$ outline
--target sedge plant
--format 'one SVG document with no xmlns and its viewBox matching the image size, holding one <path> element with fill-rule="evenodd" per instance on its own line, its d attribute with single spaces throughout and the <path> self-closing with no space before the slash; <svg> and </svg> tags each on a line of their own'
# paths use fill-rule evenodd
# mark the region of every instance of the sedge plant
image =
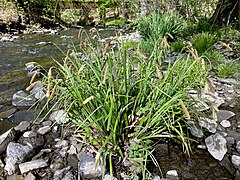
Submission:
<svg viewBox="0 0 240 180">
<path fill-rule="evenodd" d="M 190 118 L 191 109 L 188 105 L 191 100 L 188 91 L 202 86 L 206 75 L 206 71 L 203 64 L 190 57 L 183 59 L 179 59 L 165 68 L 165 74 L 161 65 L 161 57 L 164 50 L 160 43 L 156 43 L 152 52 L 148 58 L 138 51 L 129 53 L 124 42 L 120 41 L 116 45 L 115 49 L 110 48 L 109 43 L 94 45 L 89 42 L 81 50 L 81 56 L 77 56 L 77 49 L 71 50 L 71 57 L 68 52 L 63 63 L 56 61 L 56 66 L 52 69 L 58 73 L 45 81 L 45 86 L 49 89 L 50 93 L 54 90 L 54 95 L 50 96 L 48 103 L 66 110 L 73 123 L 77 125 L 78 129 L 75 133 L 82 139 L 82 142 L 93 146 L 97 149 L 97 159 L 103 157 L 104 165 L 109 164 L 109 171 L 113 175 L 113 158 L 116 156 L 120 157 L 122 161 L 127 160 L 131 162 L 133 166 L 140 168 L 142 174 L 142 178 L 146 179 L 149 173 L 146 168 L 147 161 L 151 158 L 156 165 L 158 164 L 153 154 L 152 144 L 160 139 L 169 138 L 180 143 L 186 152 L 190 153 L 189 139 L 187 132 L 186 118 Z"/>
</svg>

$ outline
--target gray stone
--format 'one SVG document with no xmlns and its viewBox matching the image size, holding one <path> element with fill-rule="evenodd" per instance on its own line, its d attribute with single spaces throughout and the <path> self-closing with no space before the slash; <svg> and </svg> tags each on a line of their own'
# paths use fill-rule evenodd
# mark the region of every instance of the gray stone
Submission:
<svg viewBox="0 0 240 180">
<path fill-rule="evenodd" d="M 54 173 L 53 180 L 62 180 L 64 175 L 64 173 L 65 175 L 67 171 L 68 172 L 71 168 L 69 165 L 68 167 L 61 169 L 56 170 Z"/>
<path fill-rule="evenodd" d="M 15 106 L 26 107 L 31 106 L 35 103 L 36 99 L 32 96 L 26 93 L 21 90 L 22 91 L 19 91 L 13 95 L 12 101 L 12 105 Z"/>
<path fill-rule="evenodd" d="M 236 113 L 226 110 L 220 110 L 216 112 L 217 116 L 218 122 L 220 122 L 224 120 L 227 120 L 236 115 L 234 114 Z"/>
<path fill-rule="evenodd" d="M 178 180 L 179 179 L 178 174 L 176 170 L 171 170 L 167 172 L 166 175 L 166 179 L 171 180 Z"/>
<path fill-rule="evenodd" d="M 40 159 L 43 158 L 43 155 L 46 155 L 50 153 L 51 152 L 53 151 L 50 149 L 42 149 L 39 153 L 32 158 L 32 160 Z"/>
<path fill-rule="evenodd" d="M 76 179 L 71 171 L 67 172 L 61 180 L 76 180 Z"/>
<path fill-rule="evenodd" d="M 161 178 L 157 175 L 156 175 L 151 179 L 154 180 L 161 180 Z"/>
<path fill-rule="evenodd" d="M 240 166 L 240 156 L 234 155 L 232 155 L 231 160 L 231 161 L 236 168 L 239 168 Z"/>
<path fill-rule="evenodd" d="M 68 154 L 71 155 L 77 154 L 77 150 L 75 146 L 73 145 L 71 145 L 68 151 Z"/>
<path fill-rule="evenodd" d="M 53 162 L 50 166 L 50 167 L 52 171 L 56 171 L 63 168 L 65 166 L 63 164 L 59 162 L 55 162 L 54 164 Z"/>
<path fill-rule="evenodd" d="M 235 179 L 233 180 L 240 180 L 240 171 L 238 169 L 235 174 Z"/>
<path fill-rule="evenodd" d="M 234 174 L 235 170 L 234 166 L 231 161 L 229 157 L 228 156 L 224 156 L 224 158 L 222 159 L 223 160 L 218 163 L 227 170 L 230 174 Z"/>
<path fill-rule="evenodd" d="M 228 144 L 234 144 L 235 143 L 235 139 L 232 137 L 227 137 L 229 136 L 225 137 L 226 140 Z"/>
<path fill-rule="evenodd" d="M 10 129 L 6 132 L 0 136 L 0 154 L 4 152 L 5 151 L 8 144 L 14 139 L 15 135 L 16 134 L 14 129 L 12 128 Z"/>
<path fill-rule="evenodd" d="M 96 164 L 96 159 L 91 156 L 86 154 L 84 155 L 83 155 L 79 161 L 78 166 L 78 176 L 83 178 L 84 179 L 91 179 L 99 177 L 101 177 L 102 171 L 102 166 L 98 164 Z"/>
<path fill-rule="evenodd" d="M 56 148 L 59 148 L 68 146 L 69 142 L 70 141 L 64 140 L 60 140 L 56 143 L 57 144 L 53 146 Z"/>
<path fill-rule="evenodd" d="M 13 123 L 18 124 L 19 124 L 23 121 L 27 121 L 31 122 L 35 120 L 39 114 L 40 111 L 36 109 L 31 109 L 27 110 L 24 110 L 18 111 L 15 113 L 13 115 L 10 119 Z"/>
<path fill-rule="evenodd" d="M 198 117 L 199 124 L 200 126 L 206 128 L 209 132 L 214 133 L 216 132 L 217 126 L 217 122 L 215 120 L 207 118 L 200 117 L 199 119 Z"/>
<path fill-rule="evenodd" d="M 192 135 L 196 137 L 201 138 L 203 137 L 203 131 L 198 127 L 194 121 L 189 120 L 188 122 L 187 120 L 187 123 L 189 126 L 190 131 Z"/>
<path fill-rule="evenodd" d="M 29 158 L 33 150 L 33 147 L 29 145 L 24 146 L 24 145 L 17 143 L 10 142 L 7 147 L 6 154 L 6 164 L 4 168 L 8 173 L 10 175 L 14 174 L 16 170 L 16 164 L 19 163 L 23 162 L 28 156 Z"/>
<path fill-rule="evenodd" d="M 217 93 L 213 94 L 211 93 L 207 93 L 209 94 L 202 93 L 201 95 L 201 99 L 202 98 L 208 101 L 209 101 L 214 104 L 218 107 L 222 105 L 224 103 L 225 103 L 224 99 L 218 96 Z"/>
<path fill-rule="evenodd" d="M 31 172 L 26 175 L 28 176 L 25 176 L 25 180 L 35 180 L 36 178 Z"/>
<path fill-rule="evenodd" d="M 39 160 L 35 160 L 19 164 L 19 168 L 22 175 L 23 174 L 32 170 L 38 169 L 41 168 L 48 166 L 47 160 L 41 159 L 37 159 Z"/>
<path fill-rule="evenodd" d="M 215 134 L 210 136 L 205 139 L 205 142 L 208 150 L 211 155 L 216 159 L 220 161 L 222 160 L 227 151 L 227 147 L 226 145 L 227 143 L 225 138 L 223 137 L 218 133 Z"/>
<path fill-rule="evenodd" d="M 236 146 L 237 151 L 240 151 L 240 141 L 237 141 Z"/>
<path fill-rule="evenodd" d="M 105 175 L 103 180 L 119 180 L 117 178 L 108 174 Z"/>
<path fill-rule="evenodd" d="M 54 122 L 57 122 L 59 124 L 64 124 L 68 122 L 69 122 L 69 118 L 67 114 L 64 110 L 57 110 L 59 111 L 55 111 L 50 115 L 49 119 Z"/>
<path fill-rule="evenodd" d="M 39 128 L 37 131 L 37 133 L 43 135 L 51 131 L 51 130 L 50 126 L 46 126 Z"/>
<path fill-rule="evenodd" d="M 32 95 L 37 99 L 41 100 L 45 98 L 46 96 L 46 94 L 42 83 L 37 83 L 34 87 L 30 92 L 31 96 Z"/>
<path fill-rule="evenodd" d="M 42 124 L 42 126 L 51 126 L 52 125 L 52 121 L 43 121 Z"/>
<path fill-rule="evenodd" d="M 67 152 L 69 148 L 68 146 L 64 147 L 59 151 L 59 153 L 62 158 L 66 157 Z"/>
<path fill-rule="evenodd" d="M 0 167 L 3 168 L 4 168 L 4 164 L 2 160 L 0 158 Z"/>
<path fill-rule="evenodd" d="M 32 131 L 26 131 L 23 135 L 24 138 L 30 138 L 38 136 L 36 135 L 38 134 Z"/>
<path fill-rule="evenodd" d="M 224 84 L 235 84 L 233 85 L 237 84 L 237 83 L 236 79 L 232 78 L 217 78 L 217 81 Z"/>
<path fill-rule="evenodd" d="M 29 127 L 30 126 L 30 122 L 26 121 L 22 121 L 19 125 L 14 128 L 16 131 L 22 132 L 26 131 Z"/>
<path fill-rule="evenodd" d="M 228 128 L 232 126 L 231 125 L 230 121 L 226 120 L 221 121 L 220 123 L 224 128 Z"/>
</svg>

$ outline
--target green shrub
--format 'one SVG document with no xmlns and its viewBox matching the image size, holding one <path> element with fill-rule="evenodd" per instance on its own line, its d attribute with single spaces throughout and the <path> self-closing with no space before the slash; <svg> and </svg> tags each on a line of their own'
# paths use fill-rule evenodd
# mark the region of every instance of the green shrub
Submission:
<svg viewBox="0 0 240 180">
<path fill-rule="evenodd" d="M 240 71 L 240 67 L 239 63 L 235 62 L 225 62 L 223 63 L 217 64 L 215 68 L 214 67 L 214 71 L 218 77 L 223 78 L 231 77 L 235 77 Z"/>
<path fill-rule="evenodd" d="M 57 62 L 56 70 L 58 75 L 52 78 L 50 72 L 48 78 L 45 83 L 46 89 L 57 87 L 55 91 L 55 95 L 49 102 L 56 107 L 66 109 L 71 119 L 78 127 L 78 134 L 83 141 L 96 147 L 98 151 L 98 156 L 104 156 L 104 165 L 109 159 L 110 173 L 112 173 L 112 154 L 118 154 L 122 159 L 126 158 L 132 162 L 137 167 L 142 169 L 143 177 L 147 174 L 146 165 L 149 156 L 156 162 L 152 154 L 152 143 L 161 139 L 169 138 L 181 143 L 184 149 L 189 153 L 189 139 L 187 135 L 186 118 L 187 115 L 183 113 L 183 109 L 180 102 L 183 102 L 191 113 L 192 106 L 187 105 L 192 101 L 188 94 L 189 90 L 202 86 L 206 75 L 206 71 L 202 67 L 201 63 L 196 63 L 192 58 L 184 59 L 178 59 L 174 64 L 167 66 L 166 73 L 162 73 L 159 60 L 161 57 L 156 47 L 148 59 L 140 53 L 142 52 L 128 53 L 125 44 L 117 44 L 117 50 L 106 53 L 106 44 L 101 48 L 88 45 L 81 57 L 77 56 L 74 50 L 71 57 L 67 56 L 63 63 Z"/>
<path fill-rule="evenodd" d="M 172 51 L 179 52 L 181 52 L 184 48 L 185 46 L 183 41 L 177 41 L 175 42 L 174 42 L 170 44 Z"/>
<path fill-rule="evenodd" d="M 220 63 L 224 61 L 225 60 L 223 55 L 220 53 L 216 51 L 211 51 L 204 53 L 204 57 L 205 55 L 209 61 L 213 63 Z"/>
<path fill-rule="evenodd" d="M 201 55 L 207 51 L 211 50 L 212 46 L 218 41 L 219 37 L 217 35 L 213 34 L 205 33 L 200 33 L 202 34 L 198 34 L 193 36 L 191 41 L 194 48 L 196 49 L 199 54 L 200 55 Z"/>
<path fill-rule="evenodd" d="M 126 21 L 125 23 L 125 18 L 121 18 L 119 19 L 110 20 L 106 22 L 105 21 L 105 25 L 110 26 L 117 26 L 122 28 L 123 26 L 124 28 Z"/>
<path fill-rule="evenodd" d="M 166 14 L 163 15 L 159 13 L 155 13 L 150 16 L 144 16 L 140 19 L 137 30 L 139 31 L 142 36 L 144 40 L 152 38 L 155 41 L 164 37 L 168 33 L 172 35 L 174 37 L 180 34 L 182 29 L 182 25 L 181 20 L 176 18 L 176 17 Z"/>
</svg>

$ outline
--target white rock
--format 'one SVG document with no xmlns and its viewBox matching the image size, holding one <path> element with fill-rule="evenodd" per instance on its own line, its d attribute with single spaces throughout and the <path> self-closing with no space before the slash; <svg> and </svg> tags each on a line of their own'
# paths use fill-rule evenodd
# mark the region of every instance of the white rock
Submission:
<svg viewBox="0 0 240 180">
<path fill-rule="evenodd" d="M 67 114 L 64 110 L 58 110 L 54 112 L 50 115 L 49 119 L 54 122 L 57 122 L 59 124 L 63 124 L 68 122 L 69 120 L 69 118 Z"/>
<path fill-rule="evenodd" d="M 24 180 L 35 180 L 37 178 L 31 173 L 32 172 L 28 173 L 27 177 L 26 175 L 25 178 Z"/>
<path fill-rule="evenodd" d="M 238 141 L 236 145 L 237 152 L 238 151 L 240 151 L 240 141 Z"/>
<path fill-rule="evenodd" d="M 37 131 L 37 133 L 43 135 L 49 132 L 50 132 L 51 129 L 50 126 L 46 126 L 39 128 Z"/>
<path fill-rule="evenodd" d="M 68 154 L 71 155 L 77 154 L 77 150 L 75 146 L 73 145 L 71 145 L 68 151 Z"/>
<path fill-rule="evenodd" d="M 13 128 L 17 131 L 23 132 L 27 130 L 30 125 L 30 122 L 26 121 L 23 121 L 17 126 Z"/>
<path fill-rule="evenodd" d="M 53 180 L 62 179 L 63 179 L 63 175 L 71 169 L 71 166 L 67 166 L 66 168 L 56 170 L 54 173 Z"/>
<path fill-rule="evenodd" d="M 234 155 L 232 155 L 231 160 L 234 166 L 239 167 L 240 165 L 240 156 Z"/>
<path fill-rule="evenodd" d="M 25 146 L 21 144 L 17 143 L 10 142 L 7 147 L 6 154 L 7 155 L 6 160 L 6 164 L 4 168 L 8 173 L 10 175 L 14 174 L 16 170 L 16 164 L 19 163 L 23 162 L 27 157 L 29 157 L 33 150 L 33 147 L 28 145 Z"/>
<path fill-rule="evenodd" d="M 167 172 L 166 175 L 166 179 L 171 180 L 178 180 L 179 179 L 178 174 L 176 170 L 171 170 Z"/>
<path fill-rule="evenodd" d="M 64 140 L 60 140 L 56 143 L 57 144 L 53 146 L 56 148 L 59 148 L 68 146 L 69 142 L 70 141 Z"/>
<path fill-rule="evenodd" d="M 39 160 L 35 160 L 19 164 L 19 168 L 22 175 L 23 174 L 32 170 L 38 169 L 41 168 L 48 166 L 47 160 L 41 159 L 37 159 Z"/>
<path fill-rule="evenodd" d="M 219 123 L 225 128 L 231 127 L 231 125 L 230 121 L 226 120 L 224 120 Z"/>
<path fill-rule="evenodd" d="M 107 174 L 105 175 L 103 180 L 119 180 L 117 178 L 113 176 L 112 178 L 111 175 Z"/>
<path fill-rule="evenodd" d="M 84 179 L 92 179 L 94 178 L 101 177 L 102 171 L 102 166 L 100 165 L 96 165 L 96 160 L 92 156 L 85 154 L 87 155 L 83 155 L 79 161 L 78 166 L 78 177 L 82 177 Z"/>
<path fill-rule="evenodd" d="M 12 128 L 10 129 L 0 136 L 0 154 L 4 152 L 5 151 L 8 144 L 14 139 L 15 135 L 15 130 Z"/>
<path fill-rule="evenodd" d="M 198 145 L 197 148 L 202 149 L 206 149 L 208 148 L 204 145 Z"/>
<path fill-rule="evenodd" d="M 216 132 L 217 126 L 217 122 L 215 120 L 207 118 L 201 117 L 197 120 L 199 121 L 199 125 L 202 127 L 206 128 L 209 132 L 214 133 Z"/>
<path fill-rule="evenodd" d="M 161 178 L 157 175 L 156 175 L 151 179 L 154 180 L 161 180 Z"/>
<path fill-rule="evenodd" d="M 216 159 L 220 161 L 222 160 L 227 151 L 227 144 L 226 146 L 227 142 L 226 139 L 223 137 L 218 133 L 215 134 L 210 136 L 205 139 L 205 142 L 208 150 L 211 155 Z"/>
<path fill-rule="evenodd" d="M 32 131 L 26 131 L 23 135 L 24 138 L 30 138 L 38 136 L 36 135 L 38 134 Z"/>
</svg>

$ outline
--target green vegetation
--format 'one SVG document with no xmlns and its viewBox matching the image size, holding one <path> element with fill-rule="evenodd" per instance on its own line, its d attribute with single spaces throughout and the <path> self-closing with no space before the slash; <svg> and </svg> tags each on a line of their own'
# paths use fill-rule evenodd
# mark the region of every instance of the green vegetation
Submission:
<svg viewBox="0 0 240 180">
<path fill-rule="evenodd" d="M 215 42 L 216 43 L 219 39 L 219 37 L 218 36 L 214 34 L 204 33 L 199 33 L 201 34 L 197 34 L 193 36 L 191 41 L 193 46 L 197 51 L 200 55 L 201 55 L 207 51 L 211 50 L 211 49 Z"/>
<path fill-rule="evenodd" d="M 188 94 L 189 90 L 196 89 L 203 86 L 207 71 L 201 63 L 197 63 L 196 59 L 190 57 L 186 58 L 180 58 L 175 62 L 167 67 L 161 66 L 161 60 L 165 50 L 164 46 L 155 46 L 149 57 L 145 57 L 141 52 L 129 53 L 125 43 L 121 44 L 117 43 L 117 49 L 113 50 L 109 47 L 109 43 L 105 44 L 100 44 L 96 47 L 89 43 L 82 52 L 82 56 L 78 58 L 76 49 L 72 50 L 72 56 L 67 55 L 63 63 L 56 62 L 56 67 L 50 69 L 45 84 L 48 91 L 50 101 L 48 103 L 60 108 L 66 109 L 71 119 L 78 127 L 78 135 L 85 142 L 94 146 L 98 149 L 97 157 L 104 156 L 104 165 L 109 160 L 109 170 L 113 174 L 112 160 L 114 154 L 120 156 L 122 160 L 127 159 L 136 167 L 141 169 L 142 177 L 146 177 L 149 173 L 146 168 L 146 164 L 149 157 L 157 164 L 153 155 L 152 143 L 168 138 L 182 145 L 183 149 L 189 154 L 190 150 L 190 139 L 188 136 L 186 119 L 190 118 L 193 107 L 189 105 L 192 101 Z M 53 70 L 57 72 L 57 76 L 52 75 Z"/>
<path fill-rule="evenodd" d="M 237 73 L 239 73 L 240 68 L 240 64 L 236 62 L 223 62 L 218 64 L 217 64 L 215 68 L 214 67 L 214 71 L 216 75 L 217 76 L 221 78 L 234 77 L 236 77 Z"/>
<path fill-rule="evenodd" d="M 184 44 L 183 40 L 179 40 L 179 41 L 174 42 L 170 44 L 171 46 L 172 51 L 179 52 L 180 52 L 185 48 L 185 44 Z"/>
<path fill-rule="evenodd" d="M 154 47 L 157 42 L 157 41 L 161 41 L 164 37 L 166 38 L 173 39 L 177 36 L 181 34 L 182 30 L 182 25 L 181 20 L 173 16 L 166 14 L 161 15 L 160 13 L 155 13 L 150 16 L 142 16 L 140 20 L 137 29 L 140 33 L 142 36 L 143 40 L 142 45 L 142 49 L 143 51 L 148 53 L 152 52 Z"/>
</svg>

